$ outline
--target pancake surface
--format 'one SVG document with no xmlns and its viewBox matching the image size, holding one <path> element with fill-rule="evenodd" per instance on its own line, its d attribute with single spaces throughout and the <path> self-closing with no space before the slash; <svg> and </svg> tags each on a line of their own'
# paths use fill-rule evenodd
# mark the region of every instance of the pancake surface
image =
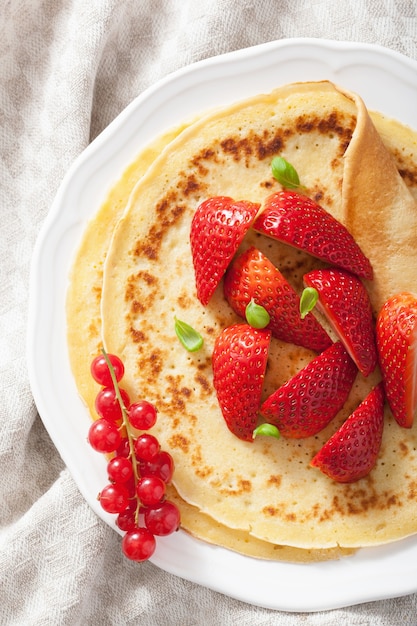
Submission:
<svg viewBox="0 0 417 626">
<path fill-rule="evenodd" d="M 182 128 L 178 128 L 157 139 L 139 154 L 135 160 L 126 170 L 110 191 L 106 200 L 88 224 L 72 268 L 67 296 L 68 346 L 71 365 L 78 390 L 91 414 L 92 420 L 97 418 L 94 407 L 94 401 L 99 388 L 90 375 L 89 363 L 100 351 L 102 345 L 100 309 L 104 263 L 113 230 L 122 214 L 131 192 L 136 183 L 165 146 L 181 132 Z M 244 531 L 236 531 L 224 526 L 185 501 L 180 496 L 171 484 L 168 488 L 168 496 L 180 508 L 182 529 L 202 540 L 257 558 L 295 562 L 307 562 L 334 559 L 351 554 L 352 550 L 337 547 L 323 550 L 308 550 L 273 544 L 255 538 Z"/>
<path fill-rule="evenodd" d="M 177 465 L 173 483 L 180 497 L 203 519 L 213 520 L 210 533 L 201 526 L 197 535 L 223 545 L 221 538 L 234 529 L 259 541 L 311 551 L 331 550 L 326 556 L 335 556 L 334 549 L 380 544 L 417 531 L 416 430 L 402 431 L 387 413 L 380 459 L 370 476 L 352 485 L 337 485 L 309 466 L 309 461 L 379 379 L 378 371 L 367 380 L 358 374 L 352 393 L 338 417 L 318 436 L 300 441 L 260 438 L 249 444 L 238 440 L 226 428 L 212 387 L 211 356 L 214 340 L 222 328 L 238 320 L 225 301 L 220 287 L 207 307 L 201 307 L 196 298 L 189 242 L 190 222 L 197 203 L 212 195 L 226 195 L 259 203 L 280 186 L 271 176 L 270 161 L 278 153 L 294 165 L 310 196 L 348 226 L 373 263 L 377 280 L 369 286 L 374 310 L 400 285 L 412 290 L 411 280 L 415 266 L 415 249 L 405 260 L 401 250 L 417 232 L 415 200 L 417 156 L 415 134 L 404 149 L 401 141 L 403 129 L 379 116 L 372 116 L 378 129 L 380 125 L 387 151 L 360 100 L 326 82 L 291 85 L 199 119 L 170 140 L 163 152 L 148 165 L 130 197 L 127 208 L 117 225 L 105 260 L 100 322 L 107 351 L 118 353 L 126 363 L 126 390 L 156 403 L 160 413 L 155 431 L 163 447 L 171 452 Z M 320 264 L 309 256 L 250 231 L 242 247 L 257 245 L 281 270 L 297 290 L 301 291 L 303 274 Z M 314 357 L 312 352 L 273 340 L 264 390 L 265 397 Z M 174 315 L 201 331 L 206 343 L 201 351 L 192 355 L 184 350 L 174 334 Z M 409 229 L 397 227 L 398 212 L 402 221 Z M 101 251 L 106 252 L 110 229 L 105 229 L 107 240 Z M 394 200 L 385 193 L 395 188 Z M 373 231 L 380 234 L 377 247 Z M 402 163 L 402 178 L 397 172 Z"/>
</svg>

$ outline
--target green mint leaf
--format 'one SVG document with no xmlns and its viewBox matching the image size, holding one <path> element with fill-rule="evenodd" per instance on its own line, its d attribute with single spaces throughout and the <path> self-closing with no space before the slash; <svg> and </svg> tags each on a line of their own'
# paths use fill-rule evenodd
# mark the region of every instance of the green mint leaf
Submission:
<svg viewBox="0 0 417 626">
<path fill-rule="evenodd" d="M 259 435 L 270 436 L 274 437 L 278 439 L 280 438 L 280 433 L 277 427 L 271 424 L 267 423 L 263 423 L 256 428 L 253 433 L 253 439 L 255 439 L 255 437 Z"/>
<path fill-rule="evenodd" d="M 247 321 L 249 325 L 255 328 L 260 329 L 265 328 L 269 324 L 270 320 L 270 316 L 266 310 L 263 306 L 259 305 L 252 299 L 251 300 L 246 307 L 245 312 L 245 316 Z"/>
<path fill-rule="evenodd" d="M 318 300 L 318 292 L 315 288 L 311 287 L 306 287 L 303 291 L 301 295 L 300 302 L 300 314 L 302 319 L 304 319 L 308 313 L 312 311 L 316 304 Z"/>
<path fill-rule="evenodd" d="M 203 343 L 203 339 L 200 333 L 198 333 L 195 329 L 185 322 L 180 320 L 175 317 L 175 331 L 178 338 L 181 343 L 189 352 L 193 352 L 197 351 L 202 347 Z"/>
<path fill-rule="evenodd" d="M 301 187 L 299 177 L 297 172 L 293 166 L 287 161 L 282 157 L 274 157 L 271 163 L 272 173 L 275 179 L 284 187 L 290 189 L 297 189 Z"/>
</svg>

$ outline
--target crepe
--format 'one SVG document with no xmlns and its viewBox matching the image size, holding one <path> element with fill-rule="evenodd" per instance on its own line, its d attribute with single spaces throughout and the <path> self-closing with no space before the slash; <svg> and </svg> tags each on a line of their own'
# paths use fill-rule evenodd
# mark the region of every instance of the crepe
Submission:
<svg viewBox="0 0 417 626">
<path fill-rule="evenodd" d="M 269 555 L 276 554 L 275 545 L 284 545 L 290 559 L 330 558 L 341 553 L 338 546 L 348 549 L 387 542 L 417 532 L 415 483 L 412 477 L 417 467 L 415 430 L 403 432 L 387 413 L 380 459 L 371 475 L 352 485 L 337 485 L 309 466 L 309 460 L 379 379 L 378 371 L 369 380 L 358 376 L 346 405 L 335 420 L 319 436 L 301 441 L 258 439 L 251 443 L 240 442 L 226 428 L 213 390 L 210 359 L 214 341 L 221 328 L 238 320 L 225 302 L 220 286 L 207 308 L 197 303 L 189 243 L 190 220 L 198 202 L 212 195 L 226 195 L 258 202 L 280 187 L 270 173 L 270 159 L 279 153 L 295 166 L 309 194 L 348 226 L 373 262 L 376 278 L 370 288 L 374 311 L 398 284 L 394 269 L 409 267 L 398 256 L 408 234 L 394 228 L 397 211 L 403 211 L 415 234 L 415 194 L 416 138 L 410 131 L 405 150 L 401 141 L 404 128 L 376 114 L 373 122 L 388 132 L 390 157 L 359 98 L 326 82 L 294 84 L 206 116 L 178 133 L 154 161 L 146 165 L 115 231 L 105 260 L 101 320 L 97 315 L 98 293 L 88 304 L 96 315 L 91 333 L 98 348 L 100 320 L 106 349 L 122 356 L 126 366 L 125 386 L 133 398 L 139 394 L 156 403 L 160 413 L 155 433 L 175 459 L 174 486 L 184 502 L 184 512 L 191 510 L 199 522 L 186 515 L 190 531 L 219 544 L 245 552 L 237 540 L 242 532 L 247 545 L 270 544 Z M 251 232 L 242 247 L 254 244 L 270 257 L 298 290 L 304 273 L 317 265 L 317 260 Z M 315 354 L 274 339 L 264 388 L 265 397 L 308 362 Z M 174 334 L 174 315 L 196 327 L 205 337 L 204 349 L 194 354 L 186 353 Z M 76 302 L 77 287 L 69 300 L 69 345 L 77 344 Z M 387 230 L 373 216 L 375 201 L 382 210 L 390 188 L 395 187 L 395 211 L 390 200 L 383 213 L 390 223 Z M 383 258 L 373 250 L 375 243 L 367 227 L 371 221 L 382 235 L 378 250 L 386 250 L 393 231 L 396 239 Z M 102 263 L 112 230 L 104 227 L 96 263 Z M 77 278 L 86 285 L 82 251 L 78 257 Z M 372 184 L 372 203 L 363 202 L 369 187 L 362 174 L 365 169 Z M 412 290 L 409 269 L 398 276 L 398 282 Z M 382 198 L 376 197 L 375 180 L 381 180 Z M 362 196 L 357 198 L 356 176 L 361 182 Z M 410 250 L 409 265 L 415 267 L 415 251 Z M 75 363 L 76 380 L 83 378 Z M 354 163 L 361 159 L 360 172 Z M 401 162 L 402 178 L 397 172 Z"/>
<path fill-rule="evenodd" d="M 90 413 L 91 419 L 98 419 L 94 407 L 94 401 L 99 388 L 90 375 L 90 362 L 100 352 L 102 345 L 100 309 L 104 263 L 112 235 L 113 230 L 124 210 L 133 187 L 166 145 L 183 130 L 183 125 L 170 131 L 158 138 L 143 150 L 114 185 L 100 209 L 88 223 L 71 269 L 66 305 L 67 313 L 67 331 L 69 356 L 78 391 Z M 318 550 L 306 550 L 273 544 L 256 539 L 244 531 L 236 531 L 225 527 L 183 500 L 172 485 L 168 485 L 168 497 L 177 504 L 181 512 L 181 529 L 208 543 L 222 546 L 248 556 L 270 560 L 297 562 L 320 561 L 334 559 L 351 554 L 353 550 L 337 548 Z"/>
</svg>

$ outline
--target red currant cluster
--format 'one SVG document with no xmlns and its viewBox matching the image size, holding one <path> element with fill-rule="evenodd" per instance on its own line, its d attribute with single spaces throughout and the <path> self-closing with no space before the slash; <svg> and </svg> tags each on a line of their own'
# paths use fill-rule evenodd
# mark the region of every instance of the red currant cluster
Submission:
<svg viewBox="0 0 417 626">
<path fill-rule="evenodd" d="M 91 362 L 91 373 L 95 381 L 102 386 L 96 397 L 95 408 L 99 418 L 91 424 L 88 435 L 88 440 L 93 449 L 104 454 L 111 455 L 107 467 L 109 482 L 102 490 L 99 496 L 100 504 L 106 512 L 117 514 L 116 524 L 125 534 L 122 541 L 122 549 L 125 556 L 133 561 L 143 561 L 149 559 L 155 551 L 156 543 L 155 536 L 166 536 L 177 530 L 180 523 L 180 514 L 177 506 L 166 498 L 166 486 L 172 478 L 174 467 L 172 456 L 161 448 L 157 438 L 147 431 L 155 425 L 157 418 L 157 408 L 146 400 L 131 403 L 127 392 L 118 385 L 124 374 L 124 365 L 118 356 L 104 353 Z"/>
</svg>

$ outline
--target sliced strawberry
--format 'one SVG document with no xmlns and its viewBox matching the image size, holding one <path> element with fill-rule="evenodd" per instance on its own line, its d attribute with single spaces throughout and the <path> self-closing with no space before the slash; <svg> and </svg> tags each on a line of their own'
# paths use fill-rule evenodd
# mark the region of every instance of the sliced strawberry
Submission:
<svg viewBox="0 0 417 626">
<path fill-rule="evenodd" d="M 271 331 L 264 329 L 256 329 L 245 323 L 230 326 L 225 328 L 216 340 L 212 356 L 213 382 L 221 410 L 229 430 L 242 440 L 253 441 L 253 432 L 257 424 L 259 408 L 271 337 Z"/>
<path fill-rule="evenodd" d="M 310 198 L 294 191 L 285 190 L 273 194 L 266 199 L 265 208 L 255 220 L 253 227 L 258 232 L 291 245 L 335 266 L 341 267 L 366 279 L 372 279 L 373 273 L 369 259 L 365 256 L 346 227 Z"/>
<path fill-rule="evenodd" d="M 416 416 L 417 404 L 417 296 L 408 292 L 402 292 L 388 299 L 381 309 L 377 319 L 376 334 L 380 365 L 388 403 L 394 417 L 400 426 L 411 429 Z"/>
<path fill-rule="evenodd" d="M 380 449 L 383 431 L 384 415 L 384 395 L 383 386 L 380 382 L 368 395 L 365 399 L 336 432 L 323 446 L 311 461 L 310 465 L 318 468 L 322 472 L 334 480 L 341 483 L 348 483 L 356 481 L 368 475 L 375 465 Z"/>
<path fill-rule="evenodd" d="M 269 396 L 262 405 L 260 411 L 267 422 L 275 425 L 283 436 L 290 438 L 304 438 L 314 435 L 324 428 L 336 415 L 342 408 L 350 392 L 357 372 L 357 368 L 341 342 L 336 342 L 313 360 L 293 377 Z"/>
<path fill-rule="evenodd" d="M 319 295 L 317 306 L 326 316 L 360 371 L 366 377 L 375 369 L 377 362 L 377 353 L 372 309 L 368 294 L 363 284 L 359 278 L 351 273 L 340 269 L 331 268 L 327 269 L 314 270 L 304 275 L 304 283 L 309 287 L 315 288 Z"/>
<path fill-rule="evenodd" d="M 192 220 L 190 236 L 191 248 L 196 281 L 197 297 L 203 305 L 207 305 L 228 266 L 256 215 L 261 205 L 245 201 L 235 201 L 231 198 L 223 196 L 208 198 L 198 206 Z"/>
<path fill-rule="evenodd" d="M 268 326 L 275 338 L 320 352 L 331 345 L 332 341 L 311 312 L 302 320 L 299 309 L 300 299 L 298 295 L 281 273 L 263 253 L 254 247 L 251 247 L 233 260 L 226 273 L 224 281 L 224 290 L 225 296 L 234 311 L 244 319 L 247 305 L 252 299 L 267 310 L 271 319 Z"/>
</svg>

